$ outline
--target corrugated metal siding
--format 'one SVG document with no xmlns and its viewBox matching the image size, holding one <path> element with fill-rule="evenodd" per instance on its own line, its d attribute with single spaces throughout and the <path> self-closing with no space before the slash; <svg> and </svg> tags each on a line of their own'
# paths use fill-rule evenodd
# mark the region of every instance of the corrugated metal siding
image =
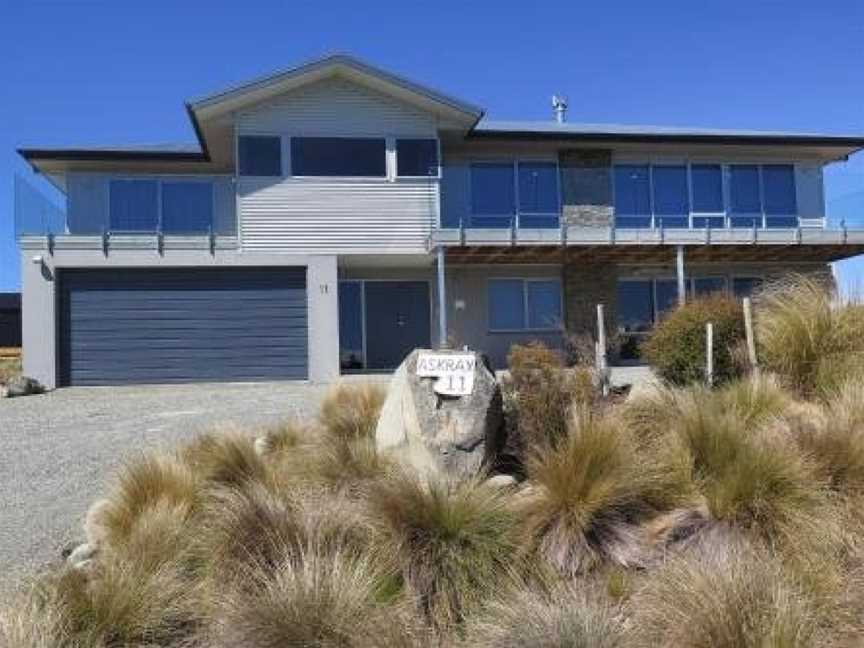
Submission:
<svg viewBox="0 0 864 648">
<path fill-rule="evenodd" d="M 299 88 L 253 109 L 238 114 L 236 120 L 238 132 L 296 133 L 309 135 L 386 134 L 436 136 L 436 123 L 433 117 L 408 105 L 359 85 L 341 79 L 328 79 Z"/>
<path fill-rule="evenodd" d="M 241 380 L 306 379 L 308 367 L 306 268 L 256 269 L 65 271 L 61 272 L 61 355 L 60 372 L 62 384 L 79 385 Z"/>
<path fill-rule="evenodd" d="M 425 253 L 438 210 L 438 182 L 427 180 L 388 182 L 378 181 L 334 182 L 290 179 L 274 184 L 259 180 L 241 179 L 238 183 L 242 221 L 242 247 L 251 250 L 280 250 L 316 253 L 336 253 L 390 251 Z"/>
</svg>

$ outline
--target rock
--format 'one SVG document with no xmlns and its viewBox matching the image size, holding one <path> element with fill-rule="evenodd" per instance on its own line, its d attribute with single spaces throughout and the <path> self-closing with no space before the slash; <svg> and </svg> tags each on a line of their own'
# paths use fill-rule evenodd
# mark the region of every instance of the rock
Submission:
<svg viewBox="0 0 864 648">
<path fill-rule="evenodd" d="M 270 449 L 269 438 L 265 435 L 256 438 L 253 445 L 256 455 L 263 456 L 267 454 Z"/>
<path fill-rule="evenodd" d="M 443 396 L 434 391 L 435 378 L 420 378 L 416 373 L 418 357 L 423 350 L 417 349 L 408 356 L 393 375 L 376 429 L 376 446 L 379 452 L 389 453 L 427 477 L 434 476 L 463 479 L 477 476 L 483 467 L 491 462 L 503 446 L 505 433 L 501 391 L 487 360 L 478 353 L 447 351 L 435 351 L 436 354 L 468 354 L 474 356 L 473 389 L 469 395 L 457 396 Z"/>
<path fill-rule="evenodd" d="M 74 549 L 67 558 L 67 563 L 76 568 L 83 568 L 90 564 L 90 563 L 98 551 L 98 547 L 89 543 L 83 543 Z"/>
<path fill-rule="evenodd" d="M 36 380 L 25 376 L 21 376 L 12 379 L 6 386 L 7 397 L 11 398 L 43 393 L 46 389 Z"/>
<path fill-rule="evenodd" d="M 498 474 L 491 477 L 485 481 L 487 485 L 498 488 L 508 488 L 515 487 L 519 484 L 517 480 L 513 475 L 503 474 Z"/>
</svg>

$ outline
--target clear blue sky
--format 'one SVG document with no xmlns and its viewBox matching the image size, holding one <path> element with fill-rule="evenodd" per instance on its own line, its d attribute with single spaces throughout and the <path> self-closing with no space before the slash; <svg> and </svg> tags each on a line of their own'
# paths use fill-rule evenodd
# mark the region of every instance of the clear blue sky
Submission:
<svg viewBox="0 0 864 648">
<path fill-rule="evenodd" d="M 558 92 L 570 97 L 569 119 L 577 121 L 815 131 L 864 134 L 864 3 L 860 0 L 803 1 L 709 0 L 586 2 L 548 0 L 530 3 L 450 1 L 352 2 L 143 0 L 0 0 L 0 290 L 18 289 L 18 258 L 13 239 L 13 175 L 30 173 L 14 151 L 17 146 L 195 141 L 181 102 L 331 51 L 342 50 L 485 107 L 492 118 L 550 119 L 549 95 Z M 864 154 L 831 168 L 827 185 L 829 203 L 864 222 Z M 864 275 L 864 261 L 843 264 L 844 280 L 857 284 Z"/>
</svg>

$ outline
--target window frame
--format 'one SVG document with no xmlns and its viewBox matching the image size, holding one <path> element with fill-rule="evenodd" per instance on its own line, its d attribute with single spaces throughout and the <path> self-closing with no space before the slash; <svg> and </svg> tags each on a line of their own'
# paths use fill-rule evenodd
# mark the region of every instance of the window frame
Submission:
<svg viewBox="0 0 864 648">
<path fill-rule="evenodd" d="M 686 166 L 689 212 L 685 217 L 687 221 L 687 229 L 747 229 L 751 226 L 732 226 L 732 218 L 753 218 L 759 221 L 757 227 L 764 230 L 781 229 L 795 229 L 800 227 L 800 210 L 797 203 L 798 181 L 797 173 L 798 160 L 758 160 L 722 161 L 715 158 L 641 158 L 625 156 L 613 160 L 611 178 L 613 205 L 613 219 L 617 229 L 660 229 L 660 219 L 665 216 L 656 213 L 654 196 L 655 190 L 654 167 Z M 616 175 L 615 168 L 619 166 L 640 166 L 648 168 L 648 192 L 650 213 L 646 215 L 619 212 L 616 199 Z M 791 168 L 795 203 L 795 213 L 780 215 L 770 215 L 765 212 L 764 166 L 783 166 Z M 761 212 L 755 213 L 736 213 L 731 210 L 731 167 L 742 166 L 756 166 L 758 172 L 759 194 Z M 723 204 L 723 212 L 700 212 L 694 210 L 693 166 L 719 166 L 721 175 L 721 196 Z M 646 218 L 649 222 L 646 227 L 618 225 L 618 218 Z M 794 219 L 799 224 L 792 226 L 768 226 L 771 218 Z M 722 220 L 722 225 L 712 225 L 706 222 L 697 226 L 695 221 L 704 219 Z"/>
<path fill-rule="evenodd" d="M 216 179 L 226 175 L 211 175 L 181 174 L 168 176 L 147 174 L 126 174 L 108 177 L 106 190 L 107 204 L 107 232 L 116 235 L 140 235 L 191 236 L 207 235 L 213 232 L 214 228 L 216 212 Z M 164 183 L 183 183 L 190 182 L 206 183 L 210 185 L 211 193 L 211 223 L 210 232 L 194 233 L 164 232 L 162 228 L 163 224 L 163 195 L 162 188 Z M 141 180 L 155 182 L 157 191 L 156 195 L 157 217 L 155 230 L 114 230 L 111 226 L 111 185 L 117 181 L 128 181 Z"/>
<path fill-rule="evenodd" d="M 521 228 L 521 217 L 555 217 L 558 221 L 560 227 L 562 202 L 561 187 L 560 166 L 557 158 L 543 157 L 520 157 L 511 158 L 473 158 L 468 161 L 468 180 L 467 184 L 468 214 L 472 227 L 477 227 L 474 219 L 512 219 L 511 227 Z M 477 214 L 474 210 L 473 184 L 471 174 L 474 166 L 485 164 L 510 165 L 513 171 L 513 180 L 514 210 L 513 214 Z M 521 212 L 520 207 L 519 176 L 519 164 L 554 164 L 556 184 L 556 199 L 558 206 L 557 212 Z M 493 225 L 492 229 L 503 229 Z"/>
<path fill-rule="evenodd" d="M 564 310 L 563 284 L 560 277 L 535 277 L 513 276 L 487 277 L 486 284 L 486 316 L 487 332 L 491 334 L 536 333 L 553 333 L 562 331 L 560 326 L 540 327 L 533 327 L 529 326 L 530 320 L 528 289 L 528 283 L 554 283 L 558 286 L 559 316 L 563 318 Z M 497 281 L 516 281 L 521 282 L 521 290 L 524 327 L 520 328 L 493 328 L 491 313 L 492 307 L 490 286 Z"/>
<path fill-rule="evenodd" d="M 443 166 L 442 159 L 442 154 L 440 138 L 436 137 L 401 135 L 392 136 L 393 144 L 394 166 L 392 172 L 394 181 L 407 180 L 430 180 L 441 179 Z M 435 142 L 437 161 L 436 173 L 433 175 L 400 175 L 398 170 L 399 168 L 399 162 L 398 145 L 400 140 L 426 140 Z"/>
<path fill-rule="evenodd" d="M 287 176 L 290 169 L 290 145 L 286 148 L 286 141 L 288 138 L 283 133 L 279 133 L 264 131 L 247 131 L 236 133 L 234 140 L 235 166 L 234 177 L 239 178 L 262 179 L 269 179 L 278 178 L 283 179 Z M 256 175 L 242 174 L 240 171 L 240 139 L 244 137 L 270 138 L 279 139 L 280 163 L 280 173 L 277 175 Z"/>
</svg>

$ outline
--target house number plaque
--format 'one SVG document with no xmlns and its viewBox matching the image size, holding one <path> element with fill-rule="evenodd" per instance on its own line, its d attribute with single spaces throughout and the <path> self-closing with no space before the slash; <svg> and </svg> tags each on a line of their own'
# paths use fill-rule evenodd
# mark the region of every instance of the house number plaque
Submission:
<svg viewBox="0 0 864 648">
<path fill-rule="evenodd" d="M 427 378 L 436 378 L 433 388 L 435 392 L 441 395 L 452 396 L 470 395 L 473 391 L 474 373 L 477 357 L 473 354 L 450 354 L 420 353 L 417 360 L 416 373 L 418 377 Z"/>
</svg>

